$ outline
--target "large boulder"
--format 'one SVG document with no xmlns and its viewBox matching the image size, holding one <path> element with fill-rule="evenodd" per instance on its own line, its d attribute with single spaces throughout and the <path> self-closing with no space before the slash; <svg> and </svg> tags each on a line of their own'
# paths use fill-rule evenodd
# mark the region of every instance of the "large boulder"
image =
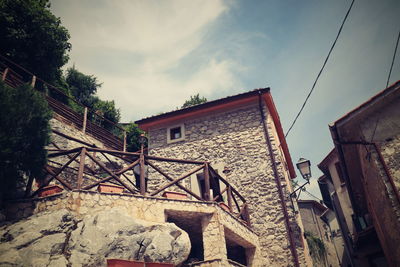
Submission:
<svg viewBox="0 0 400 267">
<path fill-rule="evenodd" d="M 188 235 L 174 224 L 169 223 L 157 224 L 135 219 L 126 215 L 122 210 L 114 209 L 105 211 L 96 212 L 81 218 L 66 210 L 38 214 L 12 224 L 3 225 L 0 229 L 0 266 L 52 266 L 63 267 L 69 266 L 73 267 L 84 266 L 106 266 L 106 258 L 139 260 L 149 262 L 169 262 L 177 265 L 186 260 L 190 251 L 190 241 Z"/>
</svg>

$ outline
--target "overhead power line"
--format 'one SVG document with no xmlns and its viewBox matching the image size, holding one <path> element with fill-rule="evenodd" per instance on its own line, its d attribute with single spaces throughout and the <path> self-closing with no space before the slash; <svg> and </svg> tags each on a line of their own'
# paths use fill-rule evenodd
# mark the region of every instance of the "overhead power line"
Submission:
<svg viewBox="0 0 400 267">
<path fill-rule="evenodd" d="M 391 65 L 388 76 L 386 85 L 386 89 L 388 87 L 391 74 L 392 70 L 395 60 L 396 55 L 399 42 L 400 36 L 400 30 L 399 32 L 395 48 L 392 60 Z"/>
<path fill-rule="evenodd" d="M 389 84 L 390 79 L 393 66 L 395 61 L 398 45 L 400 37 L 400 30 L 398 36 L 392 60 L 390 69 L 388 75 L 386 86 L 385 88 L 387 88 Z M 373 142 L 380 119 L 380 114 L 382 113 L 379 113 L 374 128 L 370 141 L 371 142 Z"/>
<path fill-rule="evenodd" d="M 344 18 L 340 27 L 337 35 L 330 49 L 321 69 L 320 70 L 313 84 L 311 89 L 306 98 L 302 106 L 291 125 L 285 135 L 285 137 L 287 137 L 300 115 L 304 108 L 314 89 L 319 78 L 324 69 L 333 50 L 340 35 L 344 25 L 353 6 L 355 0 L 352 0 L 352 2 Z"/>
</svg>

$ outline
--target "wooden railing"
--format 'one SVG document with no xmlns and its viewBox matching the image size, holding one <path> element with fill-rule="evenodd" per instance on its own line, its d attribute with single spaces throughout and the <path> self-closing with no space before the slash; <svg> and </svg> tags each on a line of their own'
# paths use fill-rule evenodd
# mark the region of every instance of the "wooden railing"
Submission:
<svg viewBox="0 0 400 267">
<path fill-rule="evenodd" d="M 13 87 L 17 87 L 24 84 L 28 84 L 39 91 L 46 94 L 46 99 L 51 109 L 58 115 L 56 118 L 72 125 L 84 133 L 92 136 L 102 142 L 107 147 L 112 149 L 126 151 L 126 130 L 114 122 L 107 119 L 97 112 L 82 104 L 73 98 L 67 95 L 61 90 L 37 77 L 33 74 L 25 69 L 15 64 L 12 69 L 9 65 L 15 63 L 8 62 L 6 58 L 0 55 L 0 76 L 3 82 L 9 86 Z M 57 96 L 62 98 L 67 101 L 73 102 L 78 109 L 80 109 L 81 113 L 74 110 L 70 107 L 57 100 L 53 96 Z"/>
<path fill-rule="evenodd" d="M 48 158 L 48 165 L 44 168 L 47 174 L 46 178 L 41 180 L 40 184 L 36 190 L 32 190 L 33 179 L 29 180 L 26 190 L 26 197 L 34 197 L 52 182 L 58 184 L 66 190 L 96 190 L 98 186 L 105 183 L 117 185 L 123 188 L 124 192 L 129 194 L 153 197 L 160 197 L 165 190 L 181 191 L 185 192 L 189 198 L 201 201 L 215 201 L 224 206 L 223 208 L 246 223 L 250 225 L 247 202 L 241 194 L 227 181 L 216 172 L 207 162 L 150 156 L 143 153 L 134 153 L 88 147 L 80 147 L 69 150 L 55 149 L 49 149 Z M 187 185 L 189 180 L 196 174 L 201 175 L 204 179 L 204 186 L 201 193 L 195 191 Z M 184 168 L 185 172 L 178 176 L 171 165 L 180 165 L 179 168 Z M 219 191 L 210 188 L 218 184 Z M 164 164 L 170 164 L 167 171 Z M 152 184 L 157 186 L 147 185 Z"/>
</svg>

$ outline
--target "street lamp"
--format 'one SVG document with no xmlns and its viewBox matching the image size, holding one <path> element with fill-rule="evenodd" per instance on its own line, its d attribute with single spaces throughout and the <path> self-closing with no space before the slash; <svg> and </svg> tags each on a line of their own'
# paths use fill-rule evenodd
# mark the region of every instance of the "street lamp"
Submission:
<svg viewBox="0 0 400 267">
<path fill-rule="evenodd" d="M 311 170 L 310 168 L 311 164 L 309 160 L 302 158 L 300 158 L 296 165 L 302 176 L 308 182 L 311 177 Z"/>
<path fill-rule="evenodd" d="M 296 212 L 293 201 L 293 197 L 295 197 L 296 197 L 296 200 L 300 197 L 301 192 L 306 185 L 310 183 L 311 173 L 311 167 L 310 169 L 311 164 L 309 160 L 302 158 L 300 158 L 298 162 L 297 161 L 296 166 L 304 179 L 306 180 L 306 183 L 305 183 L 294 190 L 289 196 L 292 203 L 292 207 Z M 299 191 L 300 191 L 297 196 L 297 197 L 296 196 L 296 192 Z"/>
</svg>

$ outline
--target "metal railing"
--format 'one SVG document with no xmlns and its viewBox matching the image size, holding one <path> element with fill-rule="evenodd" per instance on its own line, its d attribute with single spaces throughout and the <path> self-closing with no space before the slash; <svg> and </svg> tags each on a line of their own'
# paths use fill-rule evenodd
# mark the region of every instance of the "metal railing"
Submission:
<svg viewBox="0 0 400 267">
<path fill-rule="evenodd" d="M 116 123 L 102 116 L 99 112 L 84 105 L 72 97 L 65 94 L 63 90 L 56 87 L 37 77 L 29 71 L 1 55 L 0 56 L 0 75 L 3 82 L 9 86 L 13 87 L 17 87 L 27 83 L 36 90 L 45 94 L 49 105 L 55 113 L 61 116 L 59 119 L 64 120 L 82 131 L 83 133 L 91 135 L 103 142 L 107 147 L 118 150 L 126 151 L 126 130 Z M 74 108 L 71 108 L 71 102 Z M 11 69 L 10 65 L 14 66 Z"/>
</svg>

